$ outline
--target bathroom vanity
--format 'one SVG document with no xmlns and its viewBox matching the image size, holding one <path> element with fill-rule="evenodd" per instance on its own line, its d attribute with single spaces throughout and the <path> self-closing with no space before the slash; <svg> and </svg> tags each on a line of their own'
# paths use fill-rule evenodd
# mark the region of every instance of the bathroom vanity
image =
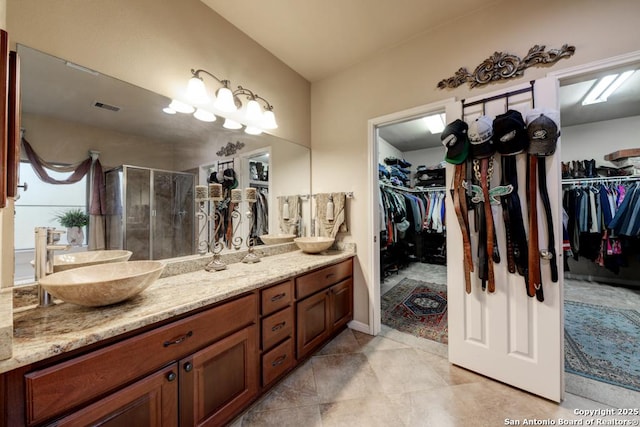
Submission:
<svg viewBox="0 0 640 427">
<path fill-rule="evenodd" d="M 1 426 L 38 425 L 82 425 L 107 423 L 111 425 L 162 426 L 222 425 L 234 418 L 284 376 L 345 327 L 353 317 L 353 251 L 330 251 L 319 256 L 293 251 L 262 258 L 257 264 L 230 263 L 227 270 L 211 273 L 200 270 L 162 278 L 129 302 L 97 309 L 62 303 L 52 307 L 17 310 L 14 314 L 13 358 L 0 362 Z"/>
</svg>

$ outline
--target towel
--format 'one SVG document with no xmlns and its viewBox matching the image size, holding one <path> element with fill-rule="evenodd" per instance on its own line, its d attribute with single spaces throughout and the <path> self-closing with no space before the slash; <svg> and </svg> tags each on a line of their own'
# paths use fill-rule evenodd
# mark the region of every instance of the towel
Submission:
<svg viewBox="0 0 640 427">
<path fill-rule="evenodd" d="M 290 234 L 299 235 L 298 227 L 301 214 L 301 205 L 299 196 L 295 195 L 296 196 L 281 196 L 277 197 L 278 201 L 278 208 L 281 231 L 286 234 Z M 283 219 L 283 208 L 285 200 L 289 206 L 289 219 Z"/>
<path fill-rule="evenodd" d="M 318 225 L 318 235 L 335 238 L 338 232 L 344 232 L 348 231 L 345 221 L 346 215 L 345 209 L 346 205 L 346 193 L 342 192 L 337 193 L 320 193 L 316 195 L 316 221 Z M 333 200 L 334 210 L 333 220 L 327 219 L 327 203 L 329 202 L 330 196 Z"/>
</svg>

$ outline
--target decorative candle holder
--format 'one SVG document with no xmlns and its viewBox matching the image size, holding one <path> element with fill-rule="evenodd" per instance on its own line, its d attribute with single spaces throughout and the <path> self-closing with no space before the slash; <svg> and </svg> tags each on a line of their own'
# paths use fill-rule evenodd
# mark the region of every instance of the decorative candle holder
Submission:
<svg viewBox="0 0 640 427">
<path fill-rule="evenodd" d="M 248 253 L 242 260 L 243 263 L 253 263 L 260 262 L 260 259 L 254 251 L 254 247 L 256 244 L 256 239 L 251 237 L 251 232 L 253 228 L 254 224 L 255 218 L 253 214 L 253 204 L 257 201 L 256 197 L 256 193 L 254 188 L 245 188 L 245 193 L 248 205 L 248 210 L 246 213 L 247 218 L 249 222 L 249 231 L 247 236 L 246 243 L 248 249 Z M 248 191 L 253 189 L 253 192 Z"/>
<path fill-rule="evenodd" d="M 210 184 L 209 187 L 203 185 L 196 186 L 196 200 L 198 207 L 196 216 L 201 224 L 199 236 L 205 234 L 210 225 L 213 224 L 213 234 L 211 238 L 204 240 L 199 240 L 198 245 L 198 254 L 205 255 L 208 251 L 213 254 L 212 260 L 205 266 L 205 271 L 219 271 L 227 268 L 227 266 L 221 259 L 220 254 L 224 247 L 224 244 L 216 239 L 221 225 L 221 215 L 217 207 L 219 201 L 222 200 L 222 195 L 221 186 L 219 192 L 216 191 L 216 184 Z"/>
<path fill-rule="evenodd" d="M 242 189 L 232 189 L 230 199 L 230 207 L 233 206 L 230 216 L 233 224 L 232 240 L 233 248 L 238 251 L 241 247 L 244 239 L 240 236 L 238 236 L 238 230 L 241 224 L 242 220 L 242 215 L 240 211 L 240 204 L 242 200 Z"/>
</svg>

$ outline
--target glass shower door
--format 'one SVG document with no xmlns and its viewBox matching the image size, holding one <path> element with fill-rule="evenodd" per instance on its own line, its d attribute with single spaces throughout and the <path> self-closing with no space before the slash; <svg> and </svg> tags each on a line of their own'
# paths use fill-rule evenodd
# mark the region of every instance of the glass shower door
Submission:
<svg viewBox="0 0 640 427">
<path fill-rule="evenodd" d="M 151 237 L 152 259 L 162 259 L 193 254 L 195 242 L 194 237 L 194 201 L 193 197 L 194 185 L 194 176 L 190 174 L 153 170 L 153 232 Z"/>
<path fill-rule="evenodd" d="M 131 260 L 140 260 L 149 259 L 150 254 L 149 243 L 151 236 L 151 227 L 150 223 L 151 207 L 151 171 L 147 169 L 132 167 L 124 167 L 125 180 L 124 185 L 125 190 L 124 227 L 124 247 L 133 252 Z"/>
</svg>

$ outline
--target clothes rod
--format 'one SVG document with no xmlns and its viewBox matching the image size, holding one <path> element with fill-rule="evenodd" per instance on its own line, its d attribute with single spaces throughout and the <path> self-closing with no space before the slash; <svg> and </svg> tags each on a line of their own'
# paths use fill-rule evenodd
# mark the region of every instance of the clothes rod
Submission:
<svg viewBox="0 0 640 427">
<path fill-rule="evenodd" d="M 562 179 L 562 185 L 577 184 L 602 183 L 622 182 L 629 181 L 635 181 L 640 180 L 640 175 L 623 175 L 625 176 L 609 177 L 583 178 Z"/>
<path fill-rule="evenodd" d="M 354 193 L 352 192 L 345 192 L 345 197 L 349 199 L 350 199 L 354 198 Z M 315 194 L 311 194 L 311 197 L 316 198 L 317 194 L 319 194 L 321 193 L 317 193 Z M 335 192 L 333 193 L 327 193 L 330 194 L 336 194 Z"/>
</svg>

